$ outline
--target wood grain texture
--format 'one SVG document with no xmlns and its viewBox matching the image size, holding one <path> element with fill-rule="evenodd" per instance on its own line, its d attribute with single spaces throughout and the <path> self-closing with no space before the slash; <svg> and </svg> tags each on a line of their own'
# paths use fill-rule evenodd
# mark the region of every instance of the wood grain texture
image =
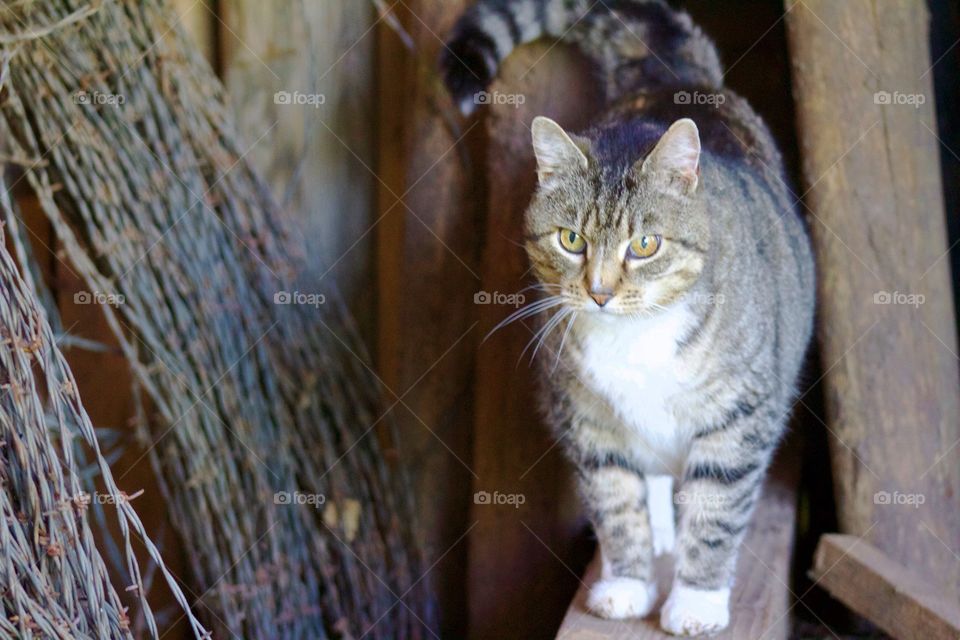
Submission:
<svg viewBox="0 0 960 640">
<path fill-rule="evenodd" d="M 875 547 L 852 535 L 828 534 L 821 537 L 810 574 L 813 579 L 836 598 L 895 638 L 902 640 L 955 640 L 960 637 L 960 600 L 945 586 L 932 581 L 925 575 L 909 569 L 893 561 Z"/>
<path fill-rule="evenodd" d="M 216 56 L 216 33 L 217 27 L 212 0 L 171 0 L 171 4 L 180 20 L 180 24 L 195 45 L 202 53 L 209 63 L 214 64 Z"/>
<path fill-rule="evenodd" d="M 482 244 L 480 194 L 474 191 L 466 171 L 469 149 L 482 129 L 472 123 L 461 123 L 443 108 L 448 104 L 435 67 L 443 38 L 468 2 L 457 0 L 407 0 L 391 4 L 394 15 L 409 35 L 415 51 L 408 49 L 385 20 L 379 23 L 379 162 L 380 184 L 374 233 L 377 239 L 379 298 L 379 371 L 392 391 L 384 392 L 397 424 L 399 452 L 410 468 L 417 507 L 419 537 L 426 547 L 426 564 L 433 567 L 428 575 L 438 599 L 443 637 L 465 638 L 467 610 L 466 574 L 468 518 L 473 474 L 471 456 L 475 351 L 478 335 L 473 295 L 480 287 L 478 258 Z"/>
<path fill-rule="evenodd" d="M 304 234 L 311 273 L 305 282 L 326 295 L 338 288 L 361 325 L 364 337 L 372 344 L 375 334 L 375 308 L 374 241 L 368 230 L 372 223 L 377 181 L 374 171 L 376 152 L 375 51 L 374 11 L 371 3 L 348 0 L 313 2 L 306 0 L 235 0 L 219 3 L 218 37 L 221 72 L 250 158 L 266 178 L 284 209 Z"/>
<path fill-rule="evenodd" d="M 783 640 L 789 636 L 790 610 L 790 570 L 797 510 L 797 484 L 799 476 L 799 446 L 788 444 L 782 450 L 767 482 L 741 550 L 737 568 L 736 582 L 731 598 L 731 624 L 724 632 L 712 637 L 722 640 Z M 658 559 L 656 568 L 660 598 L 653 614 L 642 620 L 628 621 L 603 620 L 589 613 L 585 605 L 589 588 L 599 577 L 600 568 L 598 558 L 591 564 L 557 635 L 557 640 L 668 640 L 675 637 L 659 629 L 659 609 L 669 592 L 673 572 L 672 559 L 665 556 Z"/>
<path fill-rule="evenodd" d="M 956 329 L 949 276 L 944 213 L 928 48 L 928 13 L 923 0 L 852 0 L 841 2 L 806 0 L 791 5 L 787 18 L 804 175 L 819 266 L 820 344 L 825 376 L 825 397 L 841 532 L 863 536 L 892 559 L 945 585 L 960 585 L 960 566 L 955 555 L 960 546 L 960 415 Z"/>
<path fill-rule="evenodd" d="M 479 522 L 471 533 L 469 579 L 471 639 L 526 638 L 551 638 L 558 626 L 586 558 L 576 558 L 576 537 L 585 529 L 566 463 L 538 415 L 533 370 L 526 359 L 519 361 L 525 345 L 532 337 L 533 324 L 517 323 L 491 336 L 479 349 L 477 368 L 477 407 L 474 443 L 475 489 L 493 494 L 521 494 L 525 501 L 518 509 L 507 505 L 473 504 L 472 520 Z M 603 102 L 583 59 L 571 49 L 540 44 L 520 49 L 508 59 L 491 91 L 524 98 L 519 108 L 509 104 L 498 105 L 488 112 L 487 177 L 490 195 L 483 266 L 483 289 L 489 293 L 515 294 L 530 283 L 522 230 L 524 212 L 536 183 L 529 125 L 537 115 L 547 115 L 573 131 L 584 126 Z M 485 333 L 515 309 L 511 305 L 482 305 L 481 324 Z"/>
</svg>

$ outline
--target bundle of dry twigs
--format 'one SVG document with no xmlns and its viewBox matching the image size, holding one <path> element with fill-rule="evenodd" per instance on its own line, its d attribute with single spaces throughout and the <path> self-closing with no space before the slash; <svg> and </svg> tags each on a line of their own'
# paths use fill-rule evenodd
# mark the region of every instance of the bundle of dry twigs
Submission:
<svg viewBox="0 0 960 640">
<path fill-rule="evenodd" d="M 15 158 L 52 224 L 66 256 L 99 302 L 152 406 L 147 448 L 169 495 L 172 521 L 187 545 L 202 607 L 197 610 L 217 630 L 241 638 L 426 637 L 435 624 L 415 542 L 410 538 L 411 511 L 403 482 L 384 460 L 376 429 L 383 422 L 375 379 L 345 351 L 360 348 L 334 291 L 304 291 L 299 243 L 285 231 L 274 199 L 244 156 L 218 81 L 187 43 L 161 0 L 114 1 L 47 0 L 9 3 L 0 10 L 0 49 L 9 61 L 0 108 L 0 138 L 10 146 L 0 157 Z"/>
<path fill-rule="evenodd" d="M 125 591 L 134 593 L 142 603 L 138 613 L 152 638 L 159 637 L 154 615 L 145 598 L 144 580 L 133 552 L 134 533 L 164 575 L 198 638 L 205 632 L 190 610 L 184 595 L 164 565 L 158 551 L 146 535 L 142 523 L 114 481 L 89 420 L 78 398 L 77 386 L 30 286 L 21 278 L 4 244 L 4 233 L 0 227 L 0 517 L 0 595 L 4 615 L 0 619 L 0 638 L 133 638 L 135 627 L 119 592 L 110 581 L 106 563 L 88 518 L 92 495 L 83 480 L 75 449 L 79 443 L 90 448 L 101 475 L 105 509 L 115 511 L 122 535 L 126 568 L 131 584 Z M 4 209 L 11 205 L 3 198 Z"/>
</svg>

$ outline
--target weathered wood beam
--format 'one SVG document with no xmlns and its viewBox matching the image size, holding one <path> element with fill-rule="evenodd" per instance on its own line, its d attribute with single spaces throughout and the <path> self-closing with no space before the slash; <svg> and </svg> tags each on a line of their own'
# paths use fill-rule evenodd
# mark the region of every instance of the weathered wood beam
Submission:
<svg viewBox="0 0 960 640">
<path fill-rule="evenodd" d="M 946 585 L 960 585 L 960 472 L 960 382 L 937 136 L 928 37 L 928 12 L 924 0 L 848 1 L 806 0 L 788 3 L 787 23 L 808 210 L 819 263 L 819 339 L 824 370 L 824 386 L 840 531 L 863 537 L 894 560 Z"/>
<path fill-rule="evenodd" d="M 516 323 L 490 337 L 479 349 L 477 368 L 477 406 L 474 445 L 475 491 L 522 496 L 523 504 L 473 504 L 471 519 L 479 524 L 471 531 L 469 577 L 471 639 L 540 638 L 556 627 L 577 585 L 576 573 L 588 558 L 575 558 L 574 541 L 586 529 L 561 451 L 540 420 L 534 370 L 520 354 L 533 336 L 534 324 Z M 487 183 L 489 192 L 482 288 L 487 294 L 516 294 L 531 282 L 523 241 L 523 215 L 535 185 L 535 170 L 529 126 L 537 115 L 547 115 L 573 131 L 585 125 L 602 102 L 588 67 L 573 49 L 542 43 L 518 50 L 508 58 L 490 92 L 499 97 L 488 113 Z M 484 335 L 516 307 L 495 303 L 480 306 L 481 325 Z"/>
<path fill-rule="evenodd" d="M 215 6 L 212 0 L 171 0 L 171 4 L 179 19 L 181 26 L 211 65 L 215 63 L 216 51 L 216 33 L 217 29 L 215 13 Z"/>
<path fill-rule="evenodd" d="M 259 0 L 233 0 L 219 3 L 218 38 L 221 73 L 250 157 L 271 185 L 285 212 L 304 235 L 311 282 L 295 283 L 314 287 L 326 296 L 337 289 L 347 301 L 369 344 L 376 337 L 375 254 L 374 234 L 368 232 L 373 222 L 378 180 L 374 172 L 376 157 L 375 11 L 370 3 L 342 0 L 326 2 L 263 2 Z M 191 12 L 210 12 L 198 4 Z"/>
<path fill-rule="evenodd" d="M 478 258 L 482 244 L 480 196 L 473 191 L 464 161 L 482 128 L 472 123 L 460 123 L 450 109 L 436 66 L 443 37 L 468 3 L 464 0 L 409 0 L 383 3 L 392 6 L 392 17 L 378 23 L 379 127 L 378 172 L 381 176 L 374 234 L 378 245 L 379 319 L 379 353 L 381 376 L 402 401 L 389 394 L 385 397 L 394 407 L 402 456 L 411 463 L 413 490 L 418 506 L 418 535 L 427 547 L 426 566 L 436 564 L 427 577 L 437 594 L 443 637 L 466 637 L 467 608 L 466 579 L 468 517 L 474 475 L 471 458 L 475 349 L 479 339 L 473 293 L 480 287 Z M 410 49 L 390 24 L 396 19 L 409 37 Z"/>
<path fill-rule="evenodd" d="M 901 640 L 955 640 L 960 637 L 960 601 L 954 589 L 931 580 L 928 576 L 900 565 L 875 547 L 854 535 L 828 534 L 821 537 L 810 574 L 817 584 L 857 613 L 868 619 L 894 638 Z"/>
</svg>

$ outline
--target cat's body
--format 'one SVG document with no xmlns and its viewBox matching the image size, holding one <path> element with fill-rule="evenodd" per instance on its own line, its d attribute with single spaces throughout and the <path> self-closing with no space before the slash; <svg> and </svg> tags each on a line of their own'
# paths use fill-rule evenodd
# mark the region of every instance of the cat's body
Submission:
<svg viewBox="0 0 960 640">
<path fill-rule="evenodd" d="M 714 47 L 685 16 L 658 2 L 555 0 L 486 0 L 473 7 L 459 23 L 446 60 L 448 86 L 466 111 L 470 94 L 483 89 L 514 45 L 549 33 L 576 42 L 599 63 L 612 105 L 594 127 L 573 138 L 551 121 L 539 117 L 532 128 L 541 186 L 527 211 L 527 252 L 548 300 L 538 310 L 559 309 L 544 328 L 544 347 L 540 350 L 545 414 L 578 472 L 581 493 L 597 533 L 604 562 L 603 579 L 591 590 L 589 605 L 597 614 L 615 618 L 647 615 L 656 598 L 651 574 L 653 552 L 674 548 L 677 569 L 673 589 L 660 617 L 663 628 L 678 634 L 710 633 L 726 627 L 736 556 L 766 470 L 789 415 L 797 378 L 811 333 L 814 302 L 814 268 L 809 241 L 783 177 L 782 161 L 767 128 L 744 100 L 722 86 L 722 74 Z M 677 506 L 676 543 L 669 510 Z"/>
</svg>

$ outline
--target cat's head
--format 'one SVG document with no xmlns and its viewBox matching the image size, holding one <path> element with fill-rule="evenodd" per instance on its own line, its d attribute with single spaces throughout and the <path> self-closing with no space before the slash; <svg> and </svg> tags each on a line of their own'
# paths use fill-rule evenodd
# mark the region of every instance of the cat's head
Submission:
<svg viewBox="0 0 960 640">
<path fill-rule="evenodd" d="M 651 316 L 677 300 L 695 284 L 703 269 L 710 235 L 703 198 L 698 197 L 700 150 L 699 130 L 691 119 L 677 120 L 644 155 L 613 177 L 597 158 L 590 139 L 570 136 L 554 121 L 540 117 L 532 123 L 533 143 L 538 166 L 539 188 L 526 214 L 527 250 L 533 270 L 549 294 L 561 296 L 567 308 L 623 315 Z"/>
</svg>

